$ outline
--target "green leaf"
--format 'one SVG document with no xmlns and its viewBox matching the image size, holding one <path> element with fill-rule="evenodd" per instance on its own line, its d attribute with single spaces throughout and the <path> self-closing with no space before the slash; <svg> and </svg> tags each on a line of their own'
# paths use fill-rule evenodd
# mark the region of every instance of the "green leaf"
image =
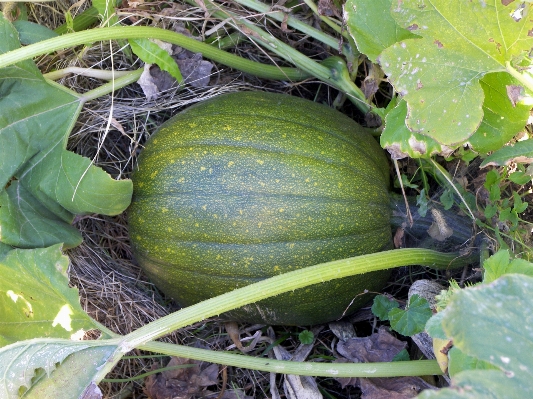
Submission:
<svg viewBox="0 0 533 399">
<path fill-rule="evenodd" d="M 32 22 L 20 20 L 13 23 L 19 34 L 21 43 L 25 45 L 30 44 L 36 43 L 40 41 L 52 38 L 58 36 L 58 34 L 52 30 L 42 25 Z"/>
<path fill-rule="evenodd" d="M 118 16 L 116 14 L 114 8 L 117 2 L 114 0 L 93 0 L 92 4 L 98 11 L 98 13 L 102 21 L 102 26 L 113 26 L 118 24 L 119 22 Z"/>
<path fill-rule="evenodd" d="M 519 387 L 515 386 L 509 378 L 501 371 L 493 370 L 470 370 L 455 375 L 452 379 L 452 386 L 449 388 L 445 388 L 438 390 L 425 390 L 416 397 L 418 399 L 486 399 L 519 398 L 525 398 L 529 396 L 520 396 L 524 393 Z"/>
<path fill-rule="evenodd" d="M 405 39 L 417 37 L 408 30 L 399 26 L 392 17 L 390 11 L 392 0 L 375 0 L 371 1 L 361 0 L 348 0 L 344 7 L 347 27 L 360 52 L 365 54 L 371 61 L 375 63 L 379 55 L 384 49 L 397 42 Z"/>
<path fill-rule="evenodd" d="M 484 214 L 485 218 L 490 219 L 497 214 L 498 210 L 498 208 L 497 206 L 492 204 L 488 204 L 485 208 L 484 210 Z"/>
<path fill-rule="evenodd" d="M 533 277 L 533 264 L 523 259 L 518 258 L 510 260 L 509 250 L 499 250 L 499 251 L 484 261 L 483 266 L 484 271 L 483 276 L 483 282 L 489 283 L 506 274 L 514 273 L 526 275 Z"/>
<path fill-rule="evenodd" d="M 516 212 L 509 207 L 508 207 L 501 210 L 499 216 L 500 221 L 504 222 L 507 221 L 511 222 L 512 226 L 515 228 L 518 222 L 518 216 Z"/>
<path fill-rule="evenodd" d="M 459 349 L 456 347 L 452 347 L 448 352 L 449 361 L 448 366 L 448 374 L 452 377 L 462 371 L 469 370 L 492 369 L 497 369 L 496 367 L 487 362 L 485 362 L 474 357 L 466 355 Z"/>
<path fill-rule="evenodd" d="M 0 261 L 14 248 L 1 242 L 0 243 Z"/>
<path fill-rule="evenodd" d="M 372 313 L 381 320 L 384 321 L 389 320 L 389 314 L 390 310 L 394 309 L 399 307 L 399 303 L 395 300 L 388 297 L 384 295 L 378 295 L 374 297 L 373 304 L 371 308 Z"/>
<path fill-rule="evenodd" d="M 171 56 L 170 54 L 155 43 L 147 39 L 130 39 L 129 42 L 133 52 L 144 62 L 150 64 L 157 64 L 161 69 L 166 71 L 172 75 L 180 84 L 183 80 L 183 78 L 176 62 Z"/>
<path fill-rule="evenodd" d="M 409 354 L 409 352 L 404 348 L 398 353 L 394 356 L 392 360 L 393 362 L 398 361 L 409 361 L 411 360 Z"/>
<path fill-rule="evenodd" d="M 314 339 L 314 333 L 308 330 L 303 330 L 305 331 L 300 332 L 298 336 L 299 340 L 302 344 L 310 344 L 312 343 Z"/>
<path fill-rule="evenodd" d="M 501 177 L 499 173 L 496 169 L 492 169 L 486 174 L 484 186 L 489 191 L 491 187 L 495 185 L 499 186 L 499 185 L 501 181 Z"/>
<path fill-rule="evenodd" d="M 85 331 L 96 327 L 95 323 L 83 310 L 79 304 L 78 289 L 69 287 L 68 283 L 67 270 L 69 262 L 67 257 L 62 254 L 60 245 L 56 245 L 49 248 L 28 250 L 20 249 L 15 249 L 9 252 L 0 261 L 0 312 L 2 316 L 0 320 L 0 347 L 16 341 L 41 337 L 69 338 L 75 335 L 81 335 Z"/>
<path fill-rule="evenodd" d="M 422 189 L 419 195 L 416 196 L 417 201 L 416 202 L 418 209 L 417 211 L 421 217 L 425 217 L 427 213 L 429 204 L 429 201 L 426 195 L 425 190 L 426 189 Z"/>
<path fill-rule="evenodd" d="M 73 247 L 79 245 L 83 239 L 77 229 L 70 225 L 72 218 L 68 212 L 55 213 L 49 210 L 23 185 L 16 181 L 0 194 L 0 224 L 2 228 L 2 234 L 1 239 L 5 242 L 17 247 L 24 248 L 45 247 L 50 244 L 59 243 L 65 243 L 65 247 Z"/>
<path fill-rule="evenodd" d="M 24 392 L 24 398 L 44 398 L 65 399 L 80 398 L 84 391 L 98 371 L 116 351 L 116 346 L 103 342 L 97 346 L 94 341 L 89 344 L 83 341 L 72 341 L 56 339 L 36 339 L 28 341 L 20 341 L 0 349 L 0 397 L 7 399 L 18 399 L 21 392 Z"/>
<path fill-rule="evenodd" d="M 427 300 L 415 294 L 410 298 L 408 307 L 404 310 L 396 308 L 389 311 L 389 318 L 391 326 L 394 330 L 405 336 L 411 336 L 424 331 L 425 325 L 432 315 L 432 312 Z"/>
<path fill-rule="evenodd" d="M 454 345 L 467 355 L 495 365 L 506 374 L 506 380 L 502 380 L 503 388 L 514 389 L 502 397 L 524 398 L 533 397 L 533 387 L 531 383 L 533 376 L 533 336 L 531 330 L 533 323 L 533 311 L 531 300 L 533 293 L 533 277 L 516 274 L 509 274 L 501 277 L 491 283 L 461 290 L 453 296 L 443 313 L 443 327 L 449 337 L 453 339 Z M 487 378 L 487 384 L 491 379 Z"/>
<path fill-rule="evenodd" d="M 115 181 L 107 173 L 91 164 L 89 160 L 66 150 L 66 141 L 81 109 L 82 99 L 75 93 L 56 84 L 45 80 L 33 62 L 28 60 L 11 67 L 0 69 L 0 169 L 0 222 L 1 230 L 0 241 L 11 246 L 28 248 L 49 246 L 61 242 L 67 247 L 78 245 L 82 238 L 70 225 L 75 214 L 98 213 L 113 215 L 121 212 L 129 205 L 132 189 L 131 181 Z M 19 47 L 16 31 L 11 24 L 0 16 L 0 34 L 5 40 L 0 40 L 0 54 Z"/>
<path fill-rule="evenodd" d="M 524 185 L 532 181 L 533 177 L 527 173 L 523 171 L 515 171 L 510 174 L 508 178 L 512 182 L 519 185 Z"/>
<path fill-rule="evenodd" d="M 513 191 L 513 210 L 518 214 L 522 213 L 523 212 L 527 209 L 528 203 L 522 201 L 522 200 L 519 194 L 515 191 Z"/>
<path fill-rule="evenodd" d="M 439 199 L 442 204 L 443 205 L 445 210 L 449 210 L 453 206 L 455 202 L 454 193 L 451 189 L 448 188 L 444 190 L 443 194 L 440 195 Z"/>
<path fill-rule="evenodd" d="M 101 392 L 97 385 L 96 376 L 99 376 L 99 371 L 113 356 L 117 348 L 116 346 L 106 345 L 103 341 L 101 346 L 89 347 L 69 355 L 53 372 L 49 377 L 44 376 L 35 383 L 23 398 L 27 399 L 39 399 L 43 398 L 66 399 L 79 398 L 92 397 L 88 394 L 93 394 L 96 399 Z"/>
<path fill-rule="evenodd" d="M 512 162 L 523 163 L 533 163 L 533 139 L 527 139 L 529 140 L 520 141 L 511 146 L 506 146 L 493 153 L 484 160 L 480 166 L 481 167 L 492 165 L 498 166 L 507 165 Z"/>
<path fill-rule="evenodd" d="M 443 147 L 436 141 L 424 135 L 409 130 L 405 123 L 407 115 L 407 103 L 402 99 L 395 108 L 388 113 L 385 119 L 385 127 L 380 137 L 380 145 L 390 153 L 393 159 L 399 159 L 407 157 L 416 158 L 427 158 L 433 155 L 443 152 Z"/>
<path fill-rule="evenodd" d="M 479 153 L 485 153 L 497 150 L 501 148 L 507 143 L 517 134 L 524 129 L 529 116 L 530 106 L 524 104 L 518 103 L 514 106 L 507 96 L 507 86 L 518 84 L 515 79 L 507 73 L 499 72 L 501 73 L 491 73 L 483 77 L 480 81 L 484 94 L 483 111 L 483 119 L 479 127 L 468 141 L 473 149 Z"/>
<path fill-rule="evenodd" d="M 442 320 L 444 315 L 442 311 L 433 315 L 426 323 L 425 330 L 432 338 L 436 338 L 444 340 L 448 338 L 442 327 Z"/>
<path fill-rule="evenodd" d="M 533 38 L 528 33 L 533 27 L 530 16 L 530 5 L 525 3 L 522 17 L 517 21 L 510 16 L 513 5 L 507 6 L 498 1 L 489 4 L 485 2 L 454 0 L 443 2 L 434 2 L 414 0 L 406 0 L 394 4 L 391 10 L 393 17 L 404 28 L 411 27 L 412 31 L 424 38 L 404 40 L 386 49 L 379 58 L 381 65 L 398 92 L 404 97 L 408 104 L 407 124 L 410 130 L 426 135 L 445 145 L 456 146 L 468 140 L 478 128 L 483 118 L 483 105 L 484 93 L 479 81 L 487 73 L 505 71 L 507 62 L 533 48 Z"/>
</svg>

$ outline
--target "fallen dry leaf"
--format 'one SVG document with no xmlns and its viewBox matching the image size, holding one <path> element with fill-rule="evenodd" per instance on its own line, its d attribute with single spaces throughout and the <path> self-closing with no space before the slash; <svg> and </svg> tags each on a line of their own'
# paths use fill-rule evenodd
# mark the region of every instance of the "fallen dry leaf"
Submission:
<svg viewBox="0 0 533 399">
<path fill-rule="evenodd" d="M 423 389 L 435 389 L 431 385 L 427 384 L 424 380 L 418 377 L 398 377 L 394 378 L 359 378 L 359 386 L 362 392 L 361 399 L 408 399 L 416 397 Z"/>
<path fill-rule="evenodd" d="M 355 338 L 351 338 L 345 341 L 340 341 L 337 345 L 337 350 L 340 355 L 344 356 L 344 359 L 337 359 L 337 362 L 345 363 L 349 361 L 357 363 L 370 362 L 389 362 L 402 350 L 408 345 L 404 342 L 399 340 L 382 327 L 377 332 L 367 337 Z M 420 378 L 416 377 L 380 378 L 357 378 L 336 378 L 343 388 L 350 385 L 359 387 L 362 392 L 361 399 L 406 399 L 415 397 L 422 389 L 434 388 Z"/>
<path fill-rule="evenodd" d="M 349 339 L 344 342 L 340 341 L 337 346 L 338 353 L 347 359 L 353 362 L 389 362 L 402 350 L 407 347 L 407 343 L 399 340 L 392 335 L 383 326 L 377 332 L 367 337 L 358 337 Z"/>
<path fill-rule="evenodd" d="M 145 392 L 150 399 L 190 399 L 196 394 L 200 393 L 205 387 L 217 384 L 218 380 L 219 366 L 215 364 L 211 364 L 203 362 L 176 357 L 172 357 L 166 367 L 181 366 L 185 366 L 181 368 L 163 371 L 160 373 L 149 375 L 145 380 Z M 155 362 L 153 369 L 160 368 L 159 364 Z M 188 365 L 194 365 L 192 368 Z"/>
</svg>

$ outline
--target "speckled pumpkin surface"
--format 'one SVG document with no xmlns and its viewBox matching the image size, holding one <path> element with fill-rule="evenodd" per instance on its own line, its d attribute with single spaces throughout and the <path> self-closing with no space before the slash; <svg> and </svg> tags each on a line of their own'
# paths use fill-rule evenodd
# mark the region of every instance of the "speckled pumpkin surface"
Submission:
<svg viewBox="0 0 533 399">
<path fill-rule="evenodd" d="M 324 262 L 391 248 L 391 233 L 388 189 L 389 173 L 386 158 L 376 141 L 351 119 L 330 108 L 302 99 L 285 95 L 254 92 L 242 92 L 223 95 L 190 107 L 165 123 L 149 140 L 141 154 L 133 177 L 134 191 L 133 201 L 128 213 L 130 236 L 135 257 L 154 283 L 183 307 L 274 275 Z M 390 272 L 384 271 L 330 281 L 264 300 L 229 313 L 225 317 L 239 321 L 275 324 L 310 325 L 334 320 L 356 309 L 371 298 L 361 294 L 366 290 L 379 291 L 387 281 Z"/>
</svg>

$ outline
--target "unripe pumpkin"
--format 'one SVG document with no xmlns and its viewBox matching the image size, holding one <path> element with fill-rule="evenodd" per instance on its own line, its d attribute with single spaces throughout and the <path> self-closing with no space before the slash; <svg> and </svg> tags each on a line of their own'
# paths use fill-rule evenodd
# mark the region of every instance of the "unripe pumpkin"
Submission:
<svg viewBox="0 0 533 399">
<path fill-rule="evenodd" d="M 310 101 L 286 95 L 257 92 L 242 92 L 221 95 L 188 108 L 165 123 L 149 139 L 139 157 L 137 168 L 133 175 L 134 191 L 132 203 L 128 213 L 130 236 L 135 257 L 154 284 L 181 305 L 186 306 L 278 274 L 320 263 L 388 249 L 392 247 L 389 196 L 389 168 L 383 152 L 373 137 L 351 119 L 337 111 Z M 364 291 L 381 291 L 389 276 L 389 271 L 380 271 L 330 281 L 300 289 L 249 305 L 224 315 L 228 319 L 253 323 L 311 325 L 334 320 L 352 312 L 371 298 Z"/>
</svg>

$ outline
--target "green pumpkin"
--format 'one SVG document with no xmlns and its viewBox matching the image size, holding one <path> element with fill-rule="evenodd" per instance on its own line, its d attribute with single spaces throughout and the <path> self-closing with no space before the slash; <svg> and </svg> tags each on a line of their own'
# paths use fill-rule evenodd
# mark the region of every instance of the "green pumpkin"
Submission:
<svg viewBox="0 0 533 399">
<path fill-rule="evenodd" d="M 243 92 L 222 95 L 190 107 L 165 123 L 146 143 L 133 176 L 134 189 L 133 200 L 128 213 L 130 238 L 136 260 L 156 286 L 184 307 L 209 298 L 275 275 L 324 262 L 390 249 L 392 245 L 390 220 L 388 164 L 382 150 L 372 136 L 350 118 L 330 108 L 296 97 L 258 92 Z M 225 318 L 243 322 L 294 325 L 312 325 L 337 319 L 356 310 L 372 297 L 364 291 L 379 292 L 390 277 L 387 270 L 335 280 L 304 288 L 255 303 L 225 314 Z"/>
</svg>

